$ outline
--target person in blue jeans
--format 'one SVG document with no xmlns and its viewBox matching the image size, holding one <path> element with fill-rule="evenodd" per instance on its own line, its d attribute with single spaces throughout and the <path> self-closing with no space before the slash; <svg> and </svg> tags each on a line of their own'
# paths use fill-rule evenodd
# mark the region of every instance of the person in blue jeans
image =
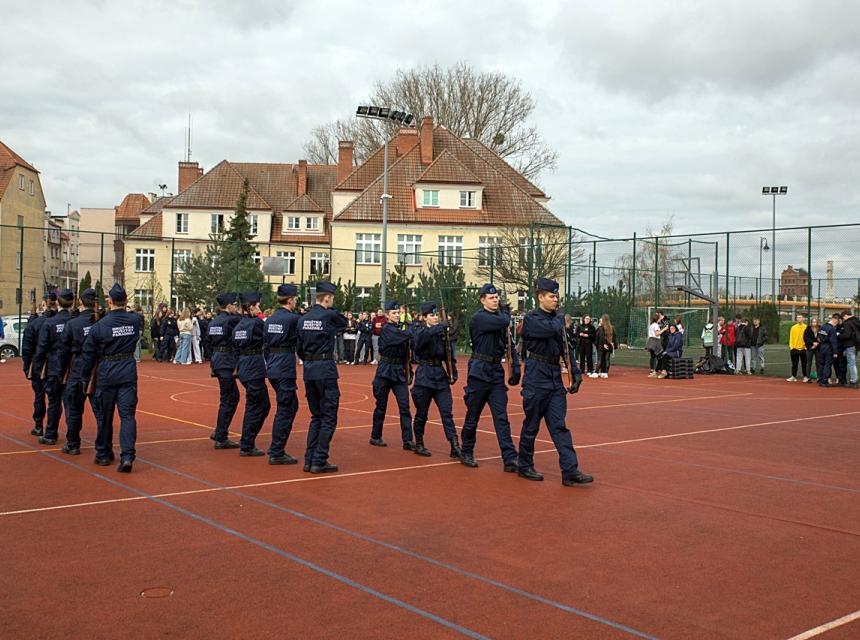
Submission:
<svg viewBox="0 0 860 640">
<path fill-rule="evenodd" d="M 833 366 L 834 358 L 838 357 L 838 345 L 837 332 L 836 328 L 840 320 L 840 315 L 836 312 L 827 323 L 823 324 L 819 330 L 818 337 L 820 358 L 819 362 L 818 381 L 818 385 L 824 387 L 830 387 L 830 379 Z"/>
<path fill-rule="evenodd" d="M 848 387 L 854 389 L 858 389 L 858 373 L 856 359 L 858 347 L 860 349 L 860 320 L 850 312 L 843 312 L 842 331 L 838 338 L 840 342 L 844 347 L 844 355 L 847 371 Z"/>
</svg>

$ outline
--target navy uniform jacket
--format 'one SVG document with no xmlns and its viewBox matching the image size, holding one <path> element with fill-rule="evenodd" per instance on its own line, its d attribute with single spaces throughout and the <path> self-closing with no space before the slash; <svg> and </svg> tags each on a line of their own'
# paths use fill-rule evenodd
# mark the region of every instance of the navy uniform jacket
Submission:
<svg viewBox="0 0 860 640">
<path fill-rule="evenodd" d="M 35 353 L 33 359 L 33 377 L 41 376 L 42 367 L 47 360 L 46 377 L 61 377 L 64 373 L 67 356 L 63 335 L 66 324 L 71 318 L 69 311 L 64 309 L 57 314 L 41 323 Z"/>
<path fill-rule="evenodd" d="M 178 336 L 178 326 L 176 318 L 167 316 L 162 321 L 160 331 L 161 338 L 169 338 Z"/>
<path fill-rule="evenodd" d="M 265 335 L 265 341 L 264 350 L 268 377 L 273 380 L 282 379 L 296 379 L 296 358 L 297 328 L 300 315 L 281 307 L 264 321 Z M 280 349 L 287 349 L 281 352 Z M 274 353 L 271 348 L 275 348 Z"/>
<path fill-rule="evenodd" d="M 303 379 L 308 380 L 335 379 L 339 378 L 333 354 L 335 349 L 335 335 L 347 325 L 347 320 L 340 312 L 333 308 L 327 309 L 316 303 L 312 308 L 299 318 L 297 333 L 297 348 L 299 356 L 304 360 L 304 370 Z M 328 360 L 308 360 L 308 356 L 331 356 Z"/>
<path fill-rule="evenodd" d="M 399 362 L 395 364 L 378 361 L 375 377 L 404 383 L 407 381 L 404 367 L 402 363 L 406 358 L 408 345 L 412 338 L 413 333 L 411 329 L 400 329 L 399 324 L 387 322 L 383 327 L 378 340 L 379 356 L 395 359 Z"/>
<path fill-rule="evenodd" d="M 358 334 L 362 335 L 373 335 L 373 329 L 372 324 L 369 320 L 365 320 L 357 323 Z"/>
<path fill-rule="evenodd" d="M 489 312 L 483 308 L 474 314 L 469 324 L 469 330 L 473 353 L 483 354 L 500 360 L 505 357 L 511 319 L 509 315 L 502 312 Z M 478 380 L 495 384 L 504 384 L 504 371 L 502 365 L 471 358 L 468 367 L 468 376 Z M 517 375 L 520 370 L 519 356 L 513 347 L 511 351 L 513 370 Z"/>
<path fill-rule="evenodd" d="M 414 354 L 419 363 L 414 380 L 414 386 L 422 386 L 436 390 L 448 388 L 449 384 L 448 378 L 444 368 L 440 366 L 431 366 L 420 364 L 421 361 L 438 361 L 442 364 L 445 360 L 445 348 L 443 341 L 444 325 L 440 323 L 432 327 L 419 327 L 414 336 Z M 456 362 L 454 341 L 450 342 L 452 364 L 456 372 Z"/>
<path fill-rule="evenodd" d="M 527 352 L 534 353 L 551 360 L 554 364 L 545 363 L 528 357 L 522 382 L 522 389 L 563 390 L 567 387 L 562 383 L 560 360 L 563 351 L 563 341 L 564 321 L 563 314 L 552 312 L 548 313 L 539 308 L 528 312 L 524 318 L 521 339 Z M 576 375 L 579 371 L 572 351 L 573 345 L 568 344 L 570 362 Z"/>
<path fill-rule="evenodd" d="M 53 311 L 46 311 L 43 315 L 31 315 L 25 328 L 22 340 L 22 351 L 23 367 L 25 374 L 29 372 L 35 353 L 41 325 L 53 315 Z"/>
<path fill-rule="evenodd" d="M 69 378 L 70 383 L 82 381 L 81 374 L 82 360 L 81 356 L 85 340 L 91 330 L 94 320 L 94 310 L 86 307 L 78 316 L 72 319 L 67 324 L 63 336 L 71 368 Z"/>
<path fill-rule="evenodd" d="M 234 350 L 239 353 L 237 368 L 237 376 L 243 382 L 262 379 L 266 378 L 266 364 L 262 352 L 264 340 L 264 323 L 259 317 L 241 317 L 241 318 L 233 330 L 232 339 Z"/>
<path fill-rule="evenodd" d="M 212 351 L 210 364 L 212 371 L 227 370 L 232 371 L 236 368 L 238 360 L 233 348 L 232 337 L 233 330 L 242 318 L 240 315 L 232 314 L 222 311 L 213 318 L 209 324 L 207 333 Z M 220 349 L 229 349 L 221 352 Z"/>
<path fill-rule="evenodd" d="M 108 384 L 115 386 L 137 383 L 137 371 L 134 354 L 141 332 L 142 320 L 139 314 L 121 309 L 109 311 L 102 319 L 92 325 L 83 346 L 82 353 L 81 378 L 87 381 L 98 359 L 98 385 Z M 114 360 L 105 360 L 103 356 L 121 356 L 128 356 Z"/>
<path fill-rule="evenodd" d="M 820 353 L 828 353 L 832 354 L 837 353 L 838 347 L 838 341 L 836 328 L 828 322 L 821 325 L 817 338 L 820 344 L 819 349 Z"/>
</svg>

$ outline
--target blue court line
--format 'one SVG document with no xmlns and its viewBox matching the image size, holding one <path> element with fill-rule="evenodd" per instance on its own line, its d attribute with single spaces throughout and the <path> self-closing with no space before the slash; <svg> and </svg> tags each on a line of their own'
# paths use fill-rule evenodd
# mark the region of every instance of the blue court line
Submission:
<svg viewBox="0 0 860 640">
<path fill-rule="evenodd" d="M 133 487 L 94 472 L 54 454 L 39 449 L 8 435 L 0 434 L 0 437 L 79 470 L 113 485 L 146 498 L 151 501 L 245 541 L 253 544 L 319 573 L 394 605 L 402 608 L 476 640 L 491 640 L 489 637 L 461 626 L 453 622 L 369 587 L 321 566 L 301 558 L 275 546 L 247 535 L 218 522 Z"/>
</svg>

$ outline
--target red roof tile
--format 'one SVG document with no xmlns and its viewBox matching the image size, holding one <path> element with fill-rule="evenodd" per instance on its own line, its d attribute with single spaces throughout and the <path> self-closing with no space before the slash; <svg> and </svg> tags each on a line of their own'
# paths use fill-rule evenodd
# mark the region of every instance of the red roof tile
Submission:
<svg viewBox="0 0 860 640">
<path fill-rule="evenodd" d="M 130 233 L 128 237 L 139 238 L 162 238 L 162 213 L 158 213 L 145 223 Z"/>
<path fill-rule="evenodd" d="M 531 182 L 491 149 L 478 140 L 473 138 L 462 139 L 462 141 L 476 153 L 500 171 L 509 179 L 531 196 L 539 198 L 543 198 L 547 197 L 545 192 Z"/>
<path fill-rule="evenodd" d="M 12 177 L 16 166 L 20 166 L 24 168 L 39 173 L 36 169 L 10 148 L 2 142 L 0 142 L 0 198 L 4 194 L 8 184 L 12 181 Z"/>
<path fill-rule="evenodd" d="M 416 182 L 421 183 L 441 183 L 464 184 L 481 184 L 480 180 L 459 161 L 449 150 L 445 149 L 430 165 L 424 173 L 419 176 Z"/>
<path fill-rule="evenodd" d="M 156 214 L 161 212 L 165 206 L 169 206 L 169 202 L 173 199 L 174 196 L 159 196 L 148 206 L 139 213 L 144 214 Z"/>
<path fill-rule="evenodd" d="M 299 212 L 323 212 L 323 208 L 305 193 L 294 200 L 284 208 L 284 211 Z"/>
<path fill-rule="evenodd" d="M 141 193 L 128 193 L 120 204 L 115 207 L 115 219 L 119 221 L 130 221 L 139 220 L 140 213 L 152 204 L 147 196 Z"/>
<path fill-rule="evenodd" d="M 169 207 L 173 209 L 193 208 L 230 209 L 235 208 L 238 197 L 242 190 L 245 177 L 229 161 L 223 160 L 171 200 Z M 271 210 L 272 206 L 259 194 L 253 184 L 249 184 L 249 191 L 246 205 L 249 210 Z"/>
</svg>

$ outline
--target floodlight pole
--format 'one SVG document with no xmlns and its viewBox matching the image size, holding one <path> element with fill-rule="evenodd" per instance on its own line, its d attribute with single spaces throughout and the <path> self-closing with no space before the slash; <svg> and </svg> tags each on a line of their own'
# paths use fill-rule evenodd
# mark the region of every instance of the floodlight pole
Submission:
<svg viewBox="0 0 860 640">
<path fill-rule="evenodd" d="M 775 205 L 777 193 L 774 193 L 772 197 L 773 204 L 772 213 L 772 234 L 771 247 L 772 255 L 771 253 L 772 261 L 772 290 L 771 303 L 776 305 L 775 286 L 775 271 L 776 249 L 775 235 L 776 223 L 776 209 Z"/>
<path fill-rule="evenodd" d="M 382 305 L 386 301 L 387 287 L 387 246 L 388 224 L 388 201 L 391 197 L 388 191 L 388 128 L 383 124 L 384 148 L 383 191 L 382 198 L 382 244 L 380 294 Z"/>
</svg>

